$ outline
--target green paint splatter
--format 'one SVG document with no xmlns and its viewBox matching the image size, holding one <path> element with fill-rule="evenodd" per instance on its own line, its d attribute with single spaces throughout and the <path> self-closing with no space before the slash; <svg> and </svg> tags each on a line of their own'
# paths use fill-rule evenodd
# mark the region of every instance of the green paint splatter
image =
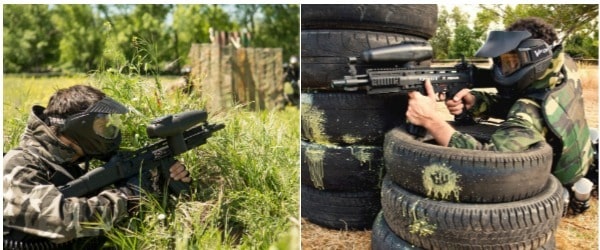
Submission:
<svg viewBox="0 0 600 250">
<path fill-rule="evenodd" d="M 429 198 L 447 200 L 451 199 L 451 194 L 457 202 L 459 200 L 459 195 L 462 189 L 460 186 L 457 186 L 460 178 L 460 175 L 454 172 L 448 167 L 444 164 L 435 163 L 425 167 L 422 172 L 423 184 Z"/>
<path fill-rule="evenodd" d="M 320 189 L 324 189 L 324 185 L 323 181 L 324 175 L 323 161 L 324 157 L 324 151 L 312 149 L 308 148 L 305 153 L 306 157 L 307 157 L 308 161 L 309 172 L 311 180 L 316 188 Z"/>
<path fill-rule="evenodd" d="M 409 232 L 413 234 L 417 234 L 420 236 L 428 236 L 433 234 L 437 228 L 437 226 L 429 223 L 427 218 L 417 218 L 415 209 L 417 205 L 420 202 L 416 201 L 413 205 L 411 209 L 411 214 L 413 218 L 413 222 L 409 225 Z"/>
</svg>

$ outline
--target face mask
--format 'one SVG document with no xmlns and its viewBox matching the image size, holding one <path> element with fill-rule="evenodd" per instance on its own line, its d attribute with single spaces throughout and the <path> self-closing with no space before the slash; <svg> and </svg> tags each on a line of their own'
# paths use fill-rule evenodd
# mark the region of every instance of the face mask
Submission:
<svg viewBox="0 0 600 250">
<path fill-rule="evenodd" d="M 493 58 L 494 64 L 500 69 L 500 73 L 504 76 L 509 76 L 518 70 L 532 64 L 536 64 L 546 61 L 552 57 L 552 48 L 540 39 L 528 39 L 519 44 L 519 47 L 514 50 L 501 54 L 498 56 Z"/>
<path fill-rule="evenodd" d="M 119 147 L 121 140 L 121 135 L 119 127 L 111 123 L 111 114 L 101 113 L 84 113 L 67 118 L 64 129 L 62 133 L 71 139 L 80 147 L 81 147 L 85 154 L 95 158 L 116 151 Z"/>
<path fill-rule="evenodd" d="M 61 127 L 60 132 L 76 143 L 83 151 L 85 155 L 102 160 L 106 159 L 118 149 L 121 142 L 121 136 L 120 129 L 122 118 L 122 114 L 126 113 L 127 109 L 121 104 L 115 101 L 110 98 L 106 97 L 83 112 L 69 116 Z"/>
</svg>

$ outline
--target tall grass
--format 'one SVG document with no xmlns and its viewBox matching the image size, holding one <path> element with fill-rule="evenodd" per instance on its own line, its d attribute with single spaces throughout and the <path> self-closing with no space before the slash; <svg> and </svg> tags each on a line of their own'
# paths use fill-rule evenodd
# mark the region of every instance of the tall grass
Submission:
<svg viewBox="0 0 600 250">
<path fill-rule="evenodd" d="M 295 108 L 273 111 L 250 112 L 241 106 L 217 113 L 209 113 L 208 123 L 223 123 L 226 127 L 213 135 L 206 144 L 183 154 L 178 159 L 184 162 L 193 178 L 191 198 L 178 200 L 171 196 L 158 197 L 147 195 L 141 202 L 137 213 L 113 228 L 107 228 L 106 234 L 110 240 L 109 245 L 124 249 L 299 249 L 299 112 Z M 136 149 L 154 141 L 147 138 L 145 128 L 149 121 L 160 116 L 191 110 L 204 110 L 204 101 L 196 94 L 189 95 L 178 92 L 164 92 L 160 77 L 139 75 L 134 69 L 126 72 L 105 69 L 64 85 L 86 82 L 100 89 L 113 98 L 129 107 L 133 111 L 127 114 L 123 126 L 123 142 L 121 148 Z M 31 84 L 23 85 L 10 83 L 19 79 L 5 79 L 4 100 L 4 151 L 17 145 L 19 136 L 24 127 L 23 119 L 29 112 L 19 104 L 45 103 L 55 89 L 48 87 L 45 81 L 62 81 L 62 79 L 30 79 Z M 37 94 L 17 95 L 16 93 L 43 93 L 43 99 Z M 142 64 L 137 62 L 129 65 L 134 68 Z M 7 89 L 8 81 L 11 89 Z"/>
<path fill-rule="evenodd" d="M 19 136 L 23 131 L 25 127 L 25 123 L 31 109 L 31 105 L 46 105 L 51 94 L 58 89 L 78 84 L 85 83 L 86 77 L 81 75 L 66 77 L 50 77 L 42 78 L 30 77 L 19 75 L 4 75 L 3 80 L 3 111 L 2 115 L 3 119 L 3 152 L 18 144 Z"/>
<path fill-rule="evenodd" d="M 265 249 L 275 244 L 297 230 L 299 177 L 298 165 L 299 131 L 297 110 L 250 112 L 241 107 L 209 116 L 210 123 L 223 123 L 227 126 L 209 139 L 207 144 L 195 149 L 181 157 L 196 180 L 192 201 L 178 202 L 172 207 L 160 201 L 148 200 L 142 207 L 143 213 L 134 222 L 137 231 L 115 231 L 115 237 L 122 242 L 130 242 L 129 237 L 141 239 L 128 247 L 135 249 L 153 247 L 168 249 L 206 249 L 243 247 Z M 175 92 L 170 95 L 161 92 L 160 85 L 149 85 L 134 79 L 117 80 L 111 75 L 109 79 L 101 80 L 103 88 L 109 95 L 129 105 L 140 113 L 132 113 L 129 120 L 134 121 L 124 132 L 130 140 L 125 142 L 137 149 L 147 140 L 143 132 L 149 118 L 188 110 L 203 109 L 203 102 L 196 97 Z M 297 242 L 286 238 L 287 247 L 298 246 Z M 162 221 L 157 221 L 158 215 L 163 213 L 170 214 Z"/>
</svg>

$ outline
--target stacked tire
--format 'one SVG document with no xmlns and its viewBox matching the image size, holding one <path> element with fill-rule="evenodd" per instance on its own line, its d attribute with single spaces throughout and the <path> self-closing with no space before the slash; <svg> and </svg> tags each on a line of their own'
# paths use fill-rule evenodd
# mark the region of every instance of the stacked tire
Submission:
<svg viewBox="0 0 600 250">
<path fill-rule="evenodd" d="M 308 221 L 325 227 L 337 229 L 370 229 L 381 207 L 381 184 L 384 175 L 383 144 L 385 133 L 395 127 L 405 123 L 406 96 L 370 96 L 361 91 L 351 92 L 330 88 L 332 80 L 342 79 L 349 74 L 348 57 L 358 56 L 364 50 L 399 44 L 405 41 L 426 41 L 435 33 L 437 18 L 437 5 L 301 5 L 301 22 L 301 133 L 301 213 Z"/>
<path fill-rule="evenodd" d="M 546 143 L 540 143 L 525 152 L 509 153 L 451 148 L 434 145 L 434 142 L 417 140 L 401 129 L 395 128 L 386 134 L 384 144 L 384 159 L 386 171 L 382 186 L 382 209 L 373 226 L 372 241 L 372 249 L 554 249 L 555 242 L 554 235 L 562 216 L 563 206 L 563 186 L 550 172 L 552 161 L 552 148 Z M 478 138 L 484 142 L 487 138 Z"/>
</svg>

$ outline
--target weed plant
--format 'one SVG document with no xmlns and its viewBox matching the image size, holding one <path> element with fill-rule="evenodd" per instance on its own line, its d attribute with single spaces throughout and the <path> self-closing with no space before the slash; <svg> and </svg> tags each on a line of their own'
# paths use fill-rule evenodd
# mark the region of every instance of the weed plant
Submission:
<svg viewBox="0 0 600 250">
<path fill-rule="evenodd" d="M 186 165 L 193 178 L 190 199 L 179 199 L 171 195 L 145 195 L 136 214 L 112 228 L 107 225 L 96 225 L 107 229 L 108 245 L 123 249 L 299 249 L 299 113 L 296 108 L 268 111 L 249 111 L 242 105 L 234 108 L 216 113 L 209 113 L 208 123 L 225 123 L 225 128 L 213 134 L 206 144 L 182 154 L 178 159 Z M 106 67 L 83 78 L 50 88 L 44 82 L 63 82 L 62 78 L 46 79 L 30 79 L 31 84 L 13 84 L 7 89 L 5 77 L 4 96 L 4 151 L 15 147 L 24 128 L 29 107 L 33 102 L 45 105 L 49 97 L 57 88 L 82 83 L 87 83 L 104 91 L 107 95 L 124 104 L 131 110 L 123 121 L 123 136 L 122 149 L 134 150 L 155 141 L 147 137 L 145 130 L 147 124 L 153 119 L 164 115 L 193 110 L 204 110 L 204 101 L 196 94 L 184 94 L 180 91 L 164 92 L 160 78 L 152 75 L 142 76 L 140 68 L 151 64 L 142 53 L 152 53 L 142 48 L 135 62 L 113 68 Z M 19 78 L 8 81 L 20 82 Z M 143 72 L 153 72 L 147 68 Z M 34 93 L 43 93 L 43 97 Z"/>
</svg>

